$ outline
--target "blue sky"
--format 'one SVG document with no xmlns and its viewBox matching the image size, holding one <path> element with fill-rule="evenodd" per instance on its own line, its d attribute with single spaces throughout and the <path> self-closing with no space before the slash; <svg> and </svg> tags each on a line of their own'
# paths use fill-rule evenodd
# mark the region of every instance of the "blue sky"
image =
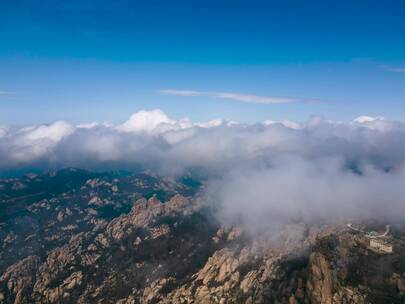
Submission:
<svg viewBox="0 0 405 304">
<path fill-rule="evenodd" d="M 397 120 L 405 120 L 405 1 L 399 1 L 209 1 L 104 1 L 17 1 L 0 1 L 0 124 L 18 124 L 48 122 L 61 119 L 77 122 L 103 121 L 120 122 L 137 110 L 159 108 L 176 118 L 187 116 L 194 120 L 221 118 L 252 122 L 273 119 L 305 120 L 312 115 L 321 115 L 331 119 L 350 120 L 359 115 L 378 115 Z M 240 96 L 259 96 L 269 98 L 282 98 L 286 103 L 259 103 L 232 98 L 221 98 L 219 93 L 230 93 Z M 194 91 L 199 94 L 163 94 L 161 90 Z"/>
</svg>

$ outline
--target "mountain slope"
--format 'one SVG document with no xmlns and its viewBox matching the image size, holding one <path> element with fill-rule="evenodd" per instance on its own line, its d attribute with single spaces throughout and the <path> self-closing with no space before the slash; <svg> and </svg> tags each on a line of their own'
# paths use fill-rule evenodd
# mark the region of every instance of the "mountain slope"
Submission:
<svg viewBox="0 0 405 304">
<path fill-rule="evenodd" d="M 58 193 L 53 201 L 26 202 L 26 210 L 32 218 L 39 214 L 38 229 L 33 231 L 40 250 L 30 247 L 31 241 L 18 241 L 25 238 L 25 231 L 18 230 L 17 219 L 8 219 L 2 227 L 2 251 L 4 270 L 0 276 L 0 299 L 2 303 L 285 303 L 403 303 L 405 290 L 404 231 L 403 226 L 393 226 L 391 232 L 391 241 L 396 246 L 391 254 L 371 250 L 366 236 L 352 231 L 344 225 L 289 223 L 277 231 L 267 231 L 252 235 L 239 225 L 226 226 L 217 221 L 215 214 L 216 208 L 209 206 L 188 188 L 176 183 L 168 184 L 156 178 L 157 184 L 152 187 L 154 179 L 135 177 L 129 179 L 141 181 L 145 191 L 164 189 L 168 197 L 163 203 L 154 195 L 147 199 L 140 195 L 126 197 L 123 184 L 116 177 L 110 183 L 107 177 L 100 177 L 85 180 L 67 195 L 64 201 Z M 123 202 L 122 196 L 127 198 L 129 210 L 117 216 L 101 217 L 99 208 L 111 201 Z M 46 240 L 52 233 L 59 238 L 54 241 Z M 81 196 L 85 197 L 82 203 L 75 203 Z M 173 193 L 184 191 L 188 196 Z M 78 225 L 71 229 L 65 229 L 70 225 Z M 10 235 L 15 235 L 14 241 Z"/>
</svg>

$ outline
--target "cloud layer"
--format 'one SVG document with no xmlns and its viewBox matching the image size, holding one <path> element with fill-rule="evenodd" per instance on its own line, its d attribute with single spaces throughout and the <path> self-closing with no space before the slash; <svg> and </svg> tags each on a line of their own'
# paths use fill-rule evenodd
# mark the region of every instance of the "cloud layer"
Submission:
<svg viewBox="0 0 405 304">
<path fill-rule="evenodd" d="M 322 220 L 358 218 L 364 219 L 378 216 L 382 219 L 398 220 L 405 210 L 405 188 L 402 184 L 405 179 L 405 125 L 400 122 L 392 122 L 380 117 L 362 116 L 349 123 L 336 122 L 314 117 L 303 123 L 287 121 L 267 121 L 255 124 L 245 124 L 216 120 L 203 123 L 192 122 L 188 119 L 173 120 L 160 110 L 137 112 L 121 125 L 96 124 L 76 125 L 61 121 L 50 124 L 16 128 L 0 126 L 0 171 L 27 168 L 54 168 L 70 166 L 104 170 L 110 169 L 149 168 L 167 175 L 176 175 L 191 171 L 205 177 L 207 181 L 206 196 L 221 206 L 219 216 L 226 220 L 241 219 L 250 226 L 264 226 L 297 218 L 309 220 Z"/>
</svg>

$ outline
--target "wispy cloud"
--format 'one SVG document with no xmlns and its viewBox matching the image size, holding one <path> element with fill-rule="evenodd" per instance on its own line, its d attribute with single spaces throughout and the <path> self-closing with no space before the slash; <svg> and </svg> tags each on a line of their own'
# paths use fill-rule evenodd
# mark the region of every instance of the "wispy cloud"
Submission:
<svg viewBox="0 0 405 304">
<path fill-rule="evenodd" d="M 284 97 L 268 96 L 264 96 L 245 94 L 226 92 L 215 92 L 205 91 L 185 90 L 169 89 L 165 89 L 158 92 L 165 95 L 170 95 L 186 97 L 199 96 L 206 96 L 214 98 L 228 99 L 237 101 L 241 102 L 259 104 L 278 104 L 289 103 L 297 101 L 297 99 L 290 98 Z"/>
<path fill-rule="evenodd" d="M 168 89 L 164 90 L 160 90 L 159 92 L 162 94 L 166 95 L 185 96 L 185 97 L 190 96 L 198 96 L 206 94 L 207 93 L 191 90 L 181 90 L 171 89 Z"/>
<path fill-rule="evenodd" d="M 382 66 L 382 67 L 385 71 L 397 73 L 405 73 L 405 67 L 398 67 L 386 66 Z"/>
<path fill-rule="evenodd" d="M 405 73 L 405 68 L 391 68 L 386 70 L 388 70 L 388 71 L 400 73 Z"/>
<path fill-rule="evenodd" d="M 0 91 L 0 96 L 9 95 L 14 95 L 14 92 L 7 91 L 1 90 Z"/>
</svg>

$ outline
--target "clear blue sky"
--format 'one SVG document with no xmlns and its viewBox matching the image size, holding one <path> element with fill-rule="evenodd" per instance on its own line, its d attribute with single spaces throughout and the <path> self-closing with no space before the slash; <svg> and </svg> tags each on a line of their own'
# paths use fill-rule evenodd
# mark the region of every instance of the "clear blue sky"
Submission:
<svg viewBox="0 0 405 304">
<path fill-rule="evenodd" d="M 348 120 L 360 115 L 380 115 L 392 119 L 405 120 L 405 1 L 257 1 L 253 0 L 157 1 L 84 0 L 56 1 L 0 1 L 0 124 L 19 124 L 45 122 L 61 119 L 77 122 L 103 121 L 120 122 L 137 110 L 159 108 L 176 118 L 187 116 L 195 120 L 223 118 L 245 121 L 260 121 L 266 119 L 281 119 L 304 120 L 311 115 L 322 115 L 331 119 Z M 206 92 L 222 92 L 294 99 L 294 102 L 283 104 L 258 104 L 214 97 L 213 93 L 196 96 L 172 96 L 159 93 L 162 89 L 191 90 Z"/>
</svg>

